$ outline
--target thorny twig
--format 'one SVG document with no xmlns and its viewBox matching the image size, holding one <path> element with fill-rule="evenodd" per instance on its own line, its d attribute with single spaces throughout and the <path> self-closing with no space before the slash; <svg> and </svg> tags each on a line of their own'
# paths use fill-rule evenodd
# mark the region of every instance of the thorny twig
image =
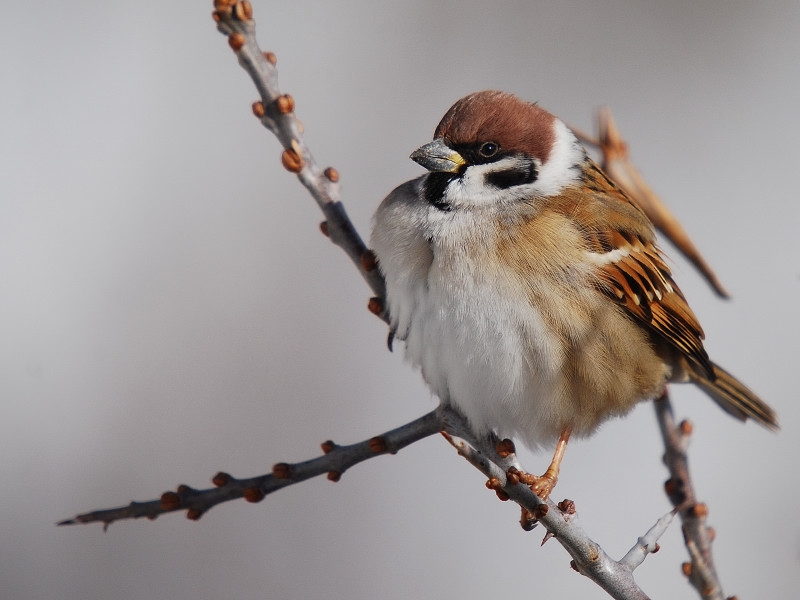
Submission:
<svg viewBox="0 0 800 600">
<path fill-rule="evenodd" d="M 687 421 L 676 423 L 668 395 L 666 391 L 654 404 L 658 422 L 665 445 L 664 461 L 671 476 L 665 483 L 665 490 L 670 500 L 679 512 L 682 522 L 682 529 L 686 545 L 692 561 L 684 564 L 684 572 L 701 597 L 710 600 L 724 600 L 724 595 L 716 571 L 711 550 L 711 544 L 713 540 L 713 530 L 706 526 L 707 506 L 697 501 L 688 466 L 687 446 L 692 430 L 691 424 Z"/>
<path fill-rule="evenodd" d="M 474 438 L 463 418 L 445 405 L 434 411 L 410 423 L 360 443 L 347 446 L 323 443 L 324 456 L 300 463 L 275 465 L 272 473 L 246 479 L 236 479 L 222 472 L 212 478 L 216 487 L 200 491 L 183 485 L 175 492 L 166 492 L 159 500 L 132 503 L 125 507 L 89 512 L 59 524 L 102 522 L 106 527 L 115 520 L 143 517 L 152 518 L 167 512 L 186 510 L 188 518 L 197 519 L 216 504 L 241 497 L 256 503 L 268 493 L 324 473 L 334 482 L 351 466 L 378 455 L 392 453 L 440 430 L 464 457 L 489 478 L 488 485 L 503 499 L 511 499 L 523 507 L 523 526 L 530 528 L 538 521 L 548 530 L 543 542 L 555 537 L 573 557 L 573 568 L 594 580 L 614 598 L 648 598 L 633 580 L 632 573 L 648 554 L 658 550 L 657 538 L 666 530 L 675 511 L 664 516 L 642 537 L 620 561 L 613 561 L 578 525 L 573 502 L 566 500 L 557 505 L 550 501 L 544 502 L 511 476 L 516 465 L 514 456 L 500 456 L 491 440 Z M 251 7 L 248 1 L 214 0 L 214 19 L 257 87 L 261 100 L 253 104 L 253 113 L 278 138 L 284 149 L 282 160 L 284 167 L 298 176 L 326 217 L 321 230 L 347 253 L 376 296 L 369 303 L 370 310 L 385 320 L 382 300 L 386 289 L 373 257 L 351 223 L 339 199 L 338 174 L 334 168 L 320 169 L 302 138 L 302 128 L 294 115 L 294 100 L 278 88 L 275 55 L 262 52 L 257 45 Z M 666 396 L 655 404 L 667 451 L 665 459 L 672 474 L 666 489 L 684 521 L 684 536 L 693 561 L 685 570 L 703 598 L 722 598 L 710 553 L 710 534 L 704 523 L 705 507 L 696 502 L 686 466 L 685 439 L 688 434 L 675 426 Z M 675 219 L 658 200 L 655 209 L 650 199 L 655 196 L 627 160 L 627 149 L 607 113 L 601 117 L 599 142 L 583 136 L 603 150 L 605 167 L 648 214 L 653 221 L 697 266 L 720 296 L 728 296 Z M 683 495 L 678 495 L 669 482 L 679 487 Z"/>
<path fill-rule="evenodd" d="M 229 44 L 235 52 L 240 64 L 251 77 L 260 95 L 260 100 L 252 105 L 253 112 L 263 125 L 275 135 L 283 147 L 282 164 L 289 171 L 295 174 L 317 203 L 327 220 L 321 224 L 322 232 L 345 251 L 374 293 L 370 306 L 371 311 L 385 320 L 381 299 L 385 297 L 385 284 L 376 266 L 374 255 L 369 251 L 350 220 L 339 198 L 339 172 L 332 167 L 321 170 L 302 137 L 302 127 L 294 113 L 295 103 L 291 95 L 281 93 L 278 84 L 277 59 L 273 53 L 261 51 L 255 38 L 255 23 L 252 17 L 252 8 L 248 1 L 215 0 L 213 16 L 220 32 L 228 36 Z"/>
<path fill-rule="evenodd" d="M 242 498 L 250 502 L 259 502 L 270 493 L 297 483 L 325 474 L 330 481 L 338 481 L 346 470 L 359 463 L 383 454 L 393 454 L 405 447 L 442 430 L 442 416 L 441 410 L 435 410 L 411 422 L 383 434 L 355 444 L 340 446 L 328 440 L 322 444 L 323 456 L 295 464 L 277 463 L 271 473 L 244 479 L 237 479 L 226 473 L 218 473 L 212 478 L 215 488 L 199 490 L 181 484 L 175 492 L 165 492 L 160 499 L 143 502 L 133 502 L 126 506 L 90 512 L 58 523 L 60 525 L 69 525 L 99 522 L 106 528 L 114 521 L 146 517 L 152 520 L 162 514 L 186 509 L 188 519 L 197 520 L 208 510 L 221 503 Z"/>
<path fill-rule="evenodd" d="M 501 500 L 513 500 L 523 508 L 523 522 L 529 523 L 529 529 L 540 521 L 548 531 L 541 544 L 555 537 L 573 558 L 571 565 L 575 570 L 593 580 L 612 597 L 618 599 L 647 599 L 648 597 L 633 579 L 633 572 L 644 560 L 647 555 L 658 551 L 657 541 L 669 527 L 675 511 L 666 514 L 618 561 L 610 558 L 600 546 L 590 538 L 579 525 L 574 503 L 566 499 L 556 504 L 550 499 L 543 501 L 514 476 L 515 458 L 513 453 L 505 457 L 498 455 L 496 439 L 475 439 L 463 417 L 451 413 L 447 421 L 447 439 L 459 452 L 469 462 L 488 477 L 487 487 L 494 490 Z"/>
</svg>

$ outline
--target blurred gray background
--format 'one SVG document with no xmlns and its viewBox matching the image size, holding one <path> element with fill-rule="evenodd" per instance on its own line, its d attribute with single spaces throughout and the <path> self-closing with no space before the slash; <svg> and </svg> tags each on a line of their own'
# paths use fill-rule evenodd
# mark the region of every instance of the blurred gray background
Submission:
<svg viewBox="0 0 800 600">
<path fill-rule="evenodd" d="M 0 598 L 16 600 L 194 598 L 482 598 L 502 592 L 523 597 L 603 598 L 601 590 L 568 568 L 569 557 L 555 541 L 539 548 L 542 531 L 521 532 L 516 507 L 498 502 L 481 477 L 438 437 L 354 468 L 337 485 L 320 479 L 279 492 L 257 506 L 238 501 L 216 508 L 195 524 L 176 513 L 151 521 L 59 528 L 53 523 L 82 511 L 154 498 L 181 482 L 203 488 L 218 469 L 247 477 L 268 471 L 273 463 L 316 457 L 323 439 L 352 443 L 406 422 L 436 406 L 418 375 L 385 347 L 386 327 L 364 309 L 369 293 L 343 254 L 318 233 L 319 211 L 297 181 L 280 167 L 278 144 L 249 113 L 255 90 L 210 18 L 211 2 L 10 2 L 0 18 L 0 455 Z M 470 91 L 497 87 L 539 102 L 571 124 L 590 131 L 598 106 L 610 105 L 642 173 L 671 206 L 735 297 L 722 303 L 671 248 L 677 278 L 703 323 L 711 355 L 775 405 L 784 427 L 779 436 L 728 418 L 693 388 L 674 389 L 676 411 L 696 424 L 690 456 L 700 499 L 709 504 L 718 566 L 727 593 L 746 598 L 792 598 L 800 585 L 800 526 L 794 504 L 800 490 L 797 386 L 800 283 L 798 184 L 800 117 L 800 3 L 743 1 L 459 2 L 255 2 L 260 45 L 278 54 L 282 89 L 293 94 L 318 162 L 339 168 L 347 210 L 365 237 L 376 205 L 393 186 L 422 172 L 407 155 L 429 137 L 450 103 Z M 666 476 L 653 410 L 646 403 L 623 421 L 610 422 L 592 439 L 571 444 L 555 497 L 575 499 L 584 529 L 617 558 L 670 507 L 661 489 Z M 654 598 L 695 598 L 679 570 L 687 554 L 675 524 L 635 576 Z M 522 456 L 531 471 L 544 469 L 548 455 Z"/>
</svg>

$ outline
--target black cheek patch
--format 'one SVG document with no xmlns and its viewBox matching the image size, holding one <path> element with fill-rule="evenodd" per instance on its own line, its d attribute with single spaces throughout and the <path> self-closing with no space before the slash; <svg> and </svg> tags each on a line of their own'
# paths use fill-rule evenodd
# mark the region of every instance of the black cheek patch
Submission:
<svg viewBox="0 0 800 600">
<path fill-rule="evenodd" d="M 536 167 L 533 163 L 528 163 L 524 165 L 518 165 L 505 170 L 492 172 L 486 174 L 485 179 L 486 184 L 501 189 L 507 189 L 516 186 L 532 183 L 536 181 L 538 174 Z"/>
</svg>

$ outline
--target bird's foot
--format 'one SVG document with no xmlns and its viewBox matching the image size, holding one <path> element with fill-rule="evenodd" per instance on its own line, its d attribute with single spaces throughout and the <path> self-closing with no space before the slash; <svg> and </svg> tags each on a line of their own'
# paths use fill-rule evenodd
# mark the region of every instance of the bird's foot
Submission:
<svg viewBox="0 0 800 600">
<path fill-rule="evenodd" d="M 530 486 L 531 491 L 543 500 L 547 500 L 551 492 L 555 486 L 558 480 L 557 476 L 551 476 L 546 474 L 538 477 L 534 476 L 533 475 L 534 481 Z"/>
<path fill-rule="evenodd" d="M 547 500 L 558 480 L 558 475 L 554 473 L 549 469 L 544 475 L 538 476 L 511 468 L 507 474 L 508 479 L 513 483 L 519 482 L 530 487 L 531 491 L 543 500 Z"/>
</svg>

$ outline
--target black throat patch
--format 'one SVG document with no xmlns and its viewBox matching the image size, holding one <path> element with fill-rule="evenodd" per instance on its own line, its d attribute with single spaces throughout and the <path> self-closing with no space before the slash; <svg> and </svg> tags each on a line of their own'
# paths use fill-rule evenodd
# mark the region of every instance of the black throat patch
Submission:
<svg viewBox="0 0 800 600">
<path fill-rule="evenodd" d="M 432 172 L 427 175 L 424 184 L 424 197 L 428 202 L 441 211 L 448 212 L 453 208 L 444 198 L 445 191 L 450 182 L 458 178 L 459 174 L 443 172 Z"/>
</svg>

